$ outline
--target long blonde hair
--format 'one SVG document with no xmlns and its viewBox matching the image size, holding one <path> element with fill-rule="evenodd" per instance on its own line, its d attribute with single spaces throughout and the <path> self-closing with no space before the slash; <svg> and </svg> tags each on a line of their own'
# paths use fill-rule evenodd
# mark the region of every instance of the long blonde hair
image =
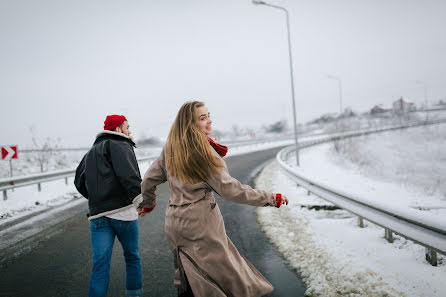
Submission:
<svg viewBox="0 0 446 297">
<path fill-rule="evenodd" d="M 196 123 L 198 119 L 196 113 L 196 109 L 205 105 L 203 102 L 195 101 L 189 101 L 182 105 L 170 130 L 166 144 L 166 161 L 167 169 L 171 175 L 184 181 L 191 184 L 206 180 L 210 176 L 218 171 L 218 169 L 224 166 L 221 160 L 215 154 L 207 139 L 206 135 L 200 131 Z"/>
</svg>

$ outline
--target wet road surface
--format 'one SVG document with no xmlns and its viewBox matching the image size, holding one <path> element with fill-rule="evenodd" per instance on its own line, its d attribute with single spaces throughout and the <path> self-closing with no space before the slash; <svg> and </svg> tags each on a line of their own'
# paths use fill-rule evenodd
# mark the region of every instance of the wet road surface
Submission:
<svg viewBox="0 0 446 297">
<path fill-rule="evenodd" d="M 87 208 L 86 203 L 71 210 L 74 216 L 61 222 L 57 221 L 53 226 L 1 252 L 2 260 L 0 266 L 0 296 L 16 297 L 23 296 L 87 296 L 89 278 L 92 265 L 89 226 L 86 216 Z M 267 296 L 304 296 L 304 287 L 298 275 L 287 267 L 286 263 L 275 250 L 257 224 L 254 207 L 229 202 L 217 196 L 217 200 L 223 216 L 228 235 L 242 254 L 255 265 L 260 272 L 274 285 L 275 291 Z M 142 267 L 144 296 L 177 296 L 173 282 L 173 260 L 164 233 L 164 215 L 169 194 L 167 183 L 157 189 L 158 203 L 153 212 L 139 220 L 140 236 L 140 253 L 142 261 Z M 278 148 L 246 155 L 232 157 L 226 160 L 231 175 L 244 183 L 249 183 L 262 164 L 275 157 Z M 125 280 L 125 265 L 120 244 L 116 239 L 112 258 L 108 296 L 124 296 Z"/>
</svg>

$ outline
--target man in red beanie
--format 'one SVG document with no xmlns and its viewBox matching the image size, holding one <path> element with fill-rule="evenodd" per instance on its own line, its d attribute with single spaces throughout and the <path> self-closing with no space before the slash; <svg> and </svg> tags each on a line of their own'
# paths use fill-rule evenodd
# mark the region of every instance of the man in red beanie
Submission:
<svg viewBox="0 0 446 297">
<path fill-rule="evenodd" d="M 83 158 L 77 169 L 74 183 L 79 192 L 88 200 L 90 214 L 89 219 L 93 253 L 93 267 L 89 285 L 89 297 L 106 296 L 108 288 L 111 257 L 115 237 L 118 237 L 124 251 L 124 256 L 126 264 L 126 286 L 125 295 L 130 296 L 140 296 L 142 292 L 141 266 L 139 252 L 138 214 L 136 210 L 142 200 L 140 183 L 141 179 L 140 172 L 134 151 L 135 144 L 130 135 L 129 124 L 124 115 L 108 115 L 104 122 L 104 130 L 98 134 L 92 147 Z"/>
</svg>

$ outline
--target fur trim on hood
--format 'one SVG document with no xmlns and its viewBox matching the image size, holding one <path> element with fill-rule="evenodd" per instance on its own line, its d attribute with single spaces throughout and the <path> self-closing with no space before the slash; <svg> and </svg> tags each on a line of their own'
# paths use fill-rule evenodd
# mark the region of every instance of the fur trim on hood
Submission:
<svg viewBox="0 0 446 297">
<path fill-rule="evenodd" d="M 107 130 L 103 130 L 96 135 L 96 139 L 97 139 L 101 136 L 105 134 L 114 135 L 118 136 L 123 137 L 130 140 L 134 145 L 135 147 L 135 142 L 132 136 L 128 136 L 123 133 Z"/>
<path fill-rule="evenodd" d="M 122 133 L 108 130 L 104 130 L 100 132 L 99 132 L 96 137 L 97 139 L 100 135 L 105 134 L 109 134 L 121 136 L 128 139 L 132 140 L 134 143 L 134 141 L 132 136 L 128 136 L 123 133 Z"/>
</svg>

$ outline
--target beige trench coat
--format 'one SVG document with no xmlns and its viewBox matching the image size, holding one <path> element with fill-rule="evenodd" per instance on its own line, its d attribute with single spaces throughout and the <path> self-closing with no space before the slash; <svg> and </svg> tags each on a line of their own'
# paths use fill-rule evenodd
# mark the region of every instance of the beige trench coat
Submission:
<svg viewBox="0 0 446 297">
<path fill-rule="evenodd" d="M 156 186 L 167 181 L 171 192 L 165 219 L 165 231 L 169 244 L 174 256 L 175 272 L 174 285 L 178 287 L 180 293 L 184 292 L 187 286 L 185 275 L 195 296 L 199 297 L 222 296 L 235 296 L 239 297 L 262 296 L 273 291 L 273 287 L 259 271 L 246 259 L 241 255 L 226 234 L 223 219 L 213 193 L 215 192 L 225 199 L 240 203 L 258 206 L 275 206 L 275 195 L 261 190 L 253 189 L 230 176 L 224 161 L 225 167 L 206 181 L 195 184 L 188 184 L 170 175 L 165 166 L 164 150 L 146 172 L 141 185 L 142 189 L 143 201 L 139 207 L 152 207 L 156 202 L 155 190 Z"/>
</svg>

